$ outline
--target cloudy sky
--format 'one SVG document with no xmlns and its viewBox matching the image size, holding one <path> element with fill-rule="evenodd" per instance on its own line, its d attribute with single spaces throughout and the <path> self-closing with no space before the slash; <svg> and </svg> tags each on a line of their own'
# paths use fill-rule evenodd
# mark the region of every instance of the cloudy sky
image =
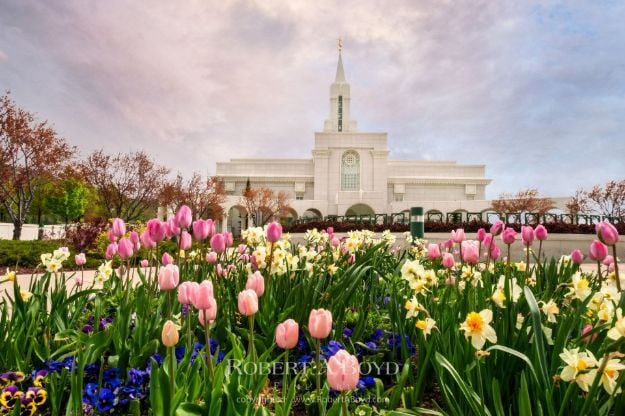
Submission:
<svg viewBox="0 0 625 416">
<path fill-rule="evenodd" d="M 0 3 L 0 89 L 11 90 L 14 101 L 52 123 L 63 137 L 79 147 L 83 156 L 100 147 L 110 153 L 144 149 L 173 171 L 215 173 L 215 162 L 241 157 L 311 157 L 314 131 L 320 131 L 329 112 L 328 89 L 334 77 L 337 58 L 336 37 L 343 36 L 345 72 L 352 89 L 352 115 L 362 131 L 388 131 L 392 159 L 448 160 L 487 165 L 487 176 L 493 179 L 486 197 L 533 187 L 548 196 L 565 196 L 611 179 L 625 178 L 625 1 L 427 1 L 369 0 L 273 1 L 95 1 L 75 0 L 53 1 L 5 0 Z"/>
</svg>

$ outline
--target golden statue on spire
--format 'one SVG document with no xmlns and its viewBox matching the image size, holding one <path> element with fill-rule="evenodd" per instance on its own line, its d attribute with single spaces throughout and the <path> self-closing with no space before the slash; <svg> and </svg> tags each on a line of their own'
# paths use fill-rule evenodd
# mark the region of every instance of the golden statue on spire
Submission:
<svg viewBox="0 0 625 416">
<path fill-rule="evenodd" d="M 342 50 L 342 38 L 340 35 L 338 38 L 338 49 L 340 53 Z"/>
</svg>

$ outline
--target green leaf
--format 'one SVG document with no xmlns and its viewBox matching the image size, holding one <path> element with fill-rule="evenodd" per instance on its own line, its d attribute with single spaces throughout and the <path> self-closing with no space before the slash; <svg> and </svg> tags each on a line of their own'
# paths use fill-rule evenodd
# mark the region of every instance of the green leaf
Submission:
<svg viewBox="0 0 625 416">
<path fill-rule="evenodd" d="M 534 333 L 535 349 L 539 364 L 539 370 L 542 378 L 543 386 L 551 391 L 551 385 L 548 371 L 548 367 L 544 343 L 544 336 L 542 328 L 540 313 L 539 307 L 533 294 L 529 287 L 525 285 L 524 290 L 524 294 L 529 306 L 532 318 L 532 325 Z"/>
<path fill-rule="evenodd" d="M 521 386 L 519 394 L 519 416 L 532 416 L 532 408 L 528 388 L 527 382 L 524 370 L 521 374 Z"/>
<path fill-rule="evenodd" d="M 435 352 L 435 361 L 450 375 L 459 388 L 467 403 L 475 414 L 482 414 L 482 400 L 476 392 L 471 387 L 466 384 L 460 375 L 449 361 L 442 355 L 438 352 Z M 489 409 L 485 409 L 486 413 L 490 415 Z"/>
</svg>

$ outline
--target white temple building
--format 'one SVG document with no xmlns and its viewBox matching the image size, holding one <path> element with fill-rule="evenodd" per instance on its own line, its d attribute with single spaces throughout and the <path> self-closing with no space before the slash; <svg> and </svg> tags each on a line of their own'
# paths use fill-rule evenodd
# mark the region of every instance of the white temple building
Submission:
<svg viewBox="0 0 625 416">
<path fill-rule="evenodd" d="M 426 212 L 482 212 L 488 209 L 490 202 L 485 200 L 485 187 L 492 181 L 485 177 L 485 165 L 460 165 L 453 161 L 429 161 L 389 160 L 389 154 L 387 133 L 359 131 L 350 111 L 351 103 L 350 84 L 346 81 L 340 47 L 335 80 L 330 86 L 330 110 L 329 119 L 325 121 L 323 131 L 314 133 L 314 143 L 311 159 L 232 159 L 228 162 L 217 163 L 216 176 L 223 178 L 228 197 L 224 207 L 226 217 L 223 222 L 224 228 L 237 234 L 245 223 L 246 214 L 240 200 L 248 180 L 252 188 L 269 187 L 276 191 L 285 191 L 291 195 L 292 217 L 314 217 L 374 214 L 390 214 L 405 211 L 414 206 L 422 206 Z"/>
</svg>

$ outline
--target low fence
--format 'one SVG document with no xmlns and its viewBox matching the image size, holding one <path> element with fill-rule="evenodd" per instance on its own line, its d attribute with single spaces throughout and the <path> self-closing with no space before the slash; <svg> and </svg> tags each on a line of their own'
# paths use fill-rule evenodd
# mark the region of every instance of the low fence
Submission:
<svg viewBox="0 0 625 416">
<path fill-rule="evenodd" d="M 42 235 L 46 238 L 55 239 L 60 239 L 65 237 L 65 225 L 48 225 L 40 226 L 36 224 L 24 224 L 22 228 L 21 240 L 34 240 L 39 239 L 40 235 Z M 12 239 L 13 235 L 14 225 L 11 223 L 0 223 L 0 239 Z"/>
</svg>

